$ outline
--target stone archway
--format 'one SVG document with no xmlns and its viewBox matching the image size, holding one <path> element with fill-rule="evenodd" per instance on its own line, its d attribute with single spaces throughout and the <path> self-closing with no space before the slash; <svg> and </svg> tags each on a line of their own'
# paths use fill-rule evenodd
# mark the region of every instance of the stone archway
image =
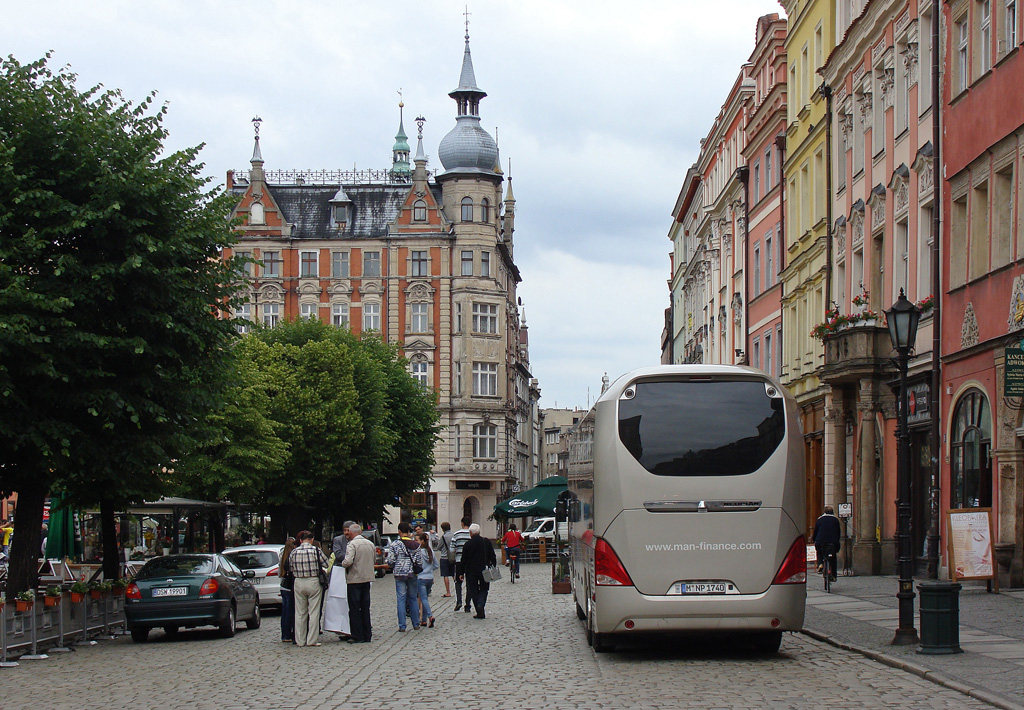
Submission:
<svg viewBox="0 0 1024 710">
<path fill-rule="evenodd" d="M 469 517 L 472 523 L 480 524 L 481 520 L 481 505 L 479 499 L 475 496 L 468 496 L 464 499 L 463 506 L 463 517 Z"/>
</svg>

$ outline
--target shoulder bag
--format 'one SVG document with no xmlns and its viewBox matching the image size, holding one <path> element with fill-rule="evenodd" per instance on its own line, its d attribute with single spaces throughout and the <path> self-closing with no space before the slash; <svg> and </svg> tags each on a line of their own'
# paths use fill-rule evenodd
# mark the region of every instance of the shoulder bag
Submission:
<svg viewBox="0 0 1024 710">
<path fill-rule="evenodd" d="M 406 554 L 409 558 L 412 566 L 412 571 L 413 575 L 419 575 L 423 570 L 422 564 L 417 561 L 412 555 L 408 548 L 403 544 L 403 548 Z"/>
</svg>

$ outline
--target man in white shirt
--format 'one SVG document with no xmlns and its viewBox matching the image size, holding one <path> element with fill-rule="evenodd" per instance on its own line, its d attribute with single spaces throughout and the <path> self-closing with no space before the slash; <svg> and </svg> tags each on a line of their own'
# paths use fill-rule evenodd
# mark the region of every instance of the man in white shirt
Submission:
<svg viewBox="0 0 1024 710">
<path fill-rule="evenodd" d="M 455 552 L 455 573 L 456 605 L 454 609 L 456 611 L 463 607 L 462 593 L 462 589 L 464 577 L 464 573 L 461 562 L 462 558 L 462 549 L 471 536 L 469 528 L 473 520 L 468 516 L 464 516 L 461 521 L 462 525 L 461 529 L 452 534 L 452 546 Z M 467 595 L 465 610 L 468 613 L 471 609 L 471 602 Z"/>
</svg>

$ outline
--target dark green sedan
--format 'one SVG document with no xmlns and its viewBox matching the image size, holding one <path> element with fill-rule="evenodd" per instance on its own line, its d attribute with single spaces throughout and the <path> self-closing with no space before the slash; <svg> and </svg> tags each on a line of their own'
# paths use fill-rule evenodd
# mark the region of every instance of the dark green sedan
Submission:
<svg viewBox="0 0 1024 710">
<path fill-rule="evenodd" d="M 261 620 L 258 594 L 250 581 L 253 576 L 251 571 L 243 572 L 225 556 L 218 554 L 181 554 L 154 558 L 143 567 L 126 590 L 125 605 L 126 622 L 134 642 L 147 641 L 150 629 L 161 626 L 169 636 L 181 629 L 212 625 L 219 627 L 222 637 L 234 636 L 237 620 L 245 620 L 248 629 L 258 629 Z"/>
</svg>

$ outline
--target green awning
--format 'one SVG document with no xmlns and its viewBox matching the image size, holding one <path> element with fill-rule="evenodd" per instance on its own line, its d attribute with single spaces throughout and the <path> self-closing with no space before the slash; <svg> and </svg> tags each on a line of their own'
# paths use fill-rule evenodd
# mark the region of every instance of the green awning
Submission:
<svg viewBox="0 0 1024 710">
<path fill-rule="evenodd" d="M 553 516 L 555 512 L 555 505 L 559 495 L 567 489 L 567 479 L 562 476 L 552 476 L 542 481 L 535 487 L 520 493 L 498 504 L 494 508 L 496 517 L 513 518 L 535 516 Z"/>
</svg>

